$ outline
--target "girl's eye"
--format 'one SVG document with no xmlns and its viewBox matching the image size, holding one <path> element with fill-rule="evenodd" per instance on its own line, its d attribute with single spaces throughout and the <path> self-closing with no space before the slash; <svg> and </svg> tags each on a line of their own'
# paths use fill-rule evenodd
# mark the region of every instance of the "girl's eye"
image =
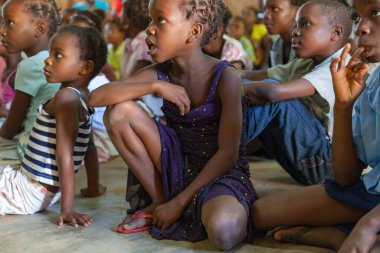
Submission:
<svg viewBox="0 0 380 253">
<path fill-rule="evenodd" d="M 54 54 L 55 58 L 62 58 L 62 54 L 59 52 L 55 52 Z"/>
<path fill-rule="evenodd" d="M 273 7 L 272 10 L 274 12 L 278 12 L 279 10 L 279 8 L 275 7 Z"/>
<path fill-rule="evenodd" d="M 306 27 L 310 26 L 310 22 L 308 21 L 304 21 L 301 23 L 301 27 L 304 28 L 308 28 Z"/>
<path fill-rule="evenodd" d="M 150 16 L 148 19 L 149 24 L 150 23 L 152 22 L 152 18 Z"/>
<path fill-rule="evenodd" d="M 351 15 L 351 19 L 355 22 L 353 23 L 357 23 L 361 20 L 360 19 L 359 15 L 358 15 L 354 13 Z"/>
<path fill-rule="evenodd" d="M 374 17 L 376 17 L 380 15 L 380 10 L 372 10 L 371 12 L 371 16 Z"/>
<path fill-rule="evenodd" d="M 15 23 L 12 21 L 7 21 L 6 20 L 5 25 L 10 26 L 11 26 Z"/>
<path fill-rule="evenodd" d="M 159 16 L 158 21 L 161 25 L 162 24 L 166 23 L 166 20 L 164 18 L 160 17 Z"/>
</svg>

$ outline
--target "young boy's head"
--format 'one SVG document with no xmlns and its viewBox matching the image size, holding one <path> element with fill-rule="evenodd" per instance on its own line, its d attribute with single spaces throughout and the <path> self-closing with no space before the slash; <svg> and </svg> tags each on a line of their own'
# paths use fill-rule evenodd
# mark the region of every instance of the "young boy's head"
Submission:
<svg viewBox="0 0 380 253">
<path fill-rule="evenodd" d="M 267 0 L 265 4 L 265 11 L 264 22 L 270 34 L 278 34 L 283 37 L 290 37 L 293 29 L 295 16 L 299 7 L 309 0 Z"/>
<path fill-rule="evenodd" d="M 358 47 L 363 47 L 366 49 L 362 55 L 363 60 L 370 62 L 380 62 L 380 44 L 379 46 L 380 38 L 380 0 L 353 0 L 352 13 L 351 17 L 354 23 L 354 28 L 355 33 L 358 38 Z"/>
<path fill-rule="evenodd" d="M 226 31 L 228 35 L 238 40 L 242 37 L 248 34 L 248 28 L 244 18 L 243 18 L 239 16 L 236 16 L 231 18 L 230 19 L 226 28 Z"/>
<path fill-rule="evenodd" d="M 338 49 L 342 48 L 347 41 L 351 33 L 352 28 L 352 24 L 350 8 L 337 1 L 329 0 L 311 0 L 300 7 L 296 15 L 295 26 L 292 35 L 292 47 L 295 51 L 298 58 L 311 58 L 318 63 L 335 53 Z"/>
<path fill-rule="evenodd" d="M 112 44 L 115 50 L 116 50 L 119 45 L 121 44 L 125 37 L 125 30 L 124 26 L 121 21 L 119 17 L 114 17 L 112 21 L 107 22 L 105 25 L 104 34 L 105 32 L 105 37 L 108 43 Z"/>
<path fill-rule="evenodd" d="M 138 33 L 145 30 L 149 24 L 149 12 L 148 8 L 149 0 L 125 0 L 127 1 L 123 1 L 122 22 L 127 28 L 127 37 L 135 36 L 134 33 Z"/>
</svg>

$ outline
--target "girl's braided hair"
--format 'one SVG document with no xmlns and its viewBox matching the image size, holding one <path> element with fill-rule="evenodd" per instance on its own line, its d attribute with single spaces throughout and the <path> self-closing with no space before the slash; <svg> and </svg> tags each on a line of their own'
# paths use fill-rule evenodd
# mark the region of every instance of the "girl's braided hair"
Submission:
<svg viewBox="0 0 380 253">
<path fill-rule="evenodd" d="M 130 23 L 132 23 L 134 27 L 141 31 L 145 30 L 148 27 L 149 23 L 149 10 L 148 8 L 149 0 L 125 0 L 123 4 L 123 15 L 122 13 L 123 18 L 127 18 L 128 19 Z"/>
<path fill-rule="evenodd" d="M 55 34 L 61 22 L 61 19 L 58 6 L 54 0 L 21 0 L 25 3 L 27 12 L 37 19 L 47 21 L 49 24 L 48 36 L 50 37 L 54 34 Z"/>
<path fill-rule="evenodd" d="M 208 43 L 210 39 L 213 35 L 217 33 L 217 28 L 222 24 L 225 11 L 226 7 L 223 0 L 182 0 L 179 7 L 180 9 L 185 11 L 186 19 L 194 18 L 196 22 L 206 25 L 206 29 L 201 42 L 201 47 Z"/>
</svg>

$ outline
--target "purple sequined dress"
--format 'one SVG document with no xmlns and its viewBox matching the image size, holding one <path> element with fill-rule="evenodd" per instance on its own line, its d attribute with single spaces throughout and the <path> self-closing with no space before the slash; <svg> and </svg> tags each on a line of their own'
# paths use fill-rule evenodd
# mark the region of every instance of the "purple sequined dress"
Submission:
<svg viewBox="0 0 380 253">
<path fill-rule="evenodd" d="M 165 199 L 168 200 L 173 198 L 186 188 L 196 177 L 208 161 L 216 152 L 218 148 L 218 133 L 221 114 L 221 100 L 215 97 L 219 78 L 224 69 L 231 64 L 225 61 L 217 63 L 212 75 L 212 81 L 206 103 L 181 116 L 177 107 L 169 101 L 164 101 L 162 109 L 167 120 L 167 126 L 157 122 L 161 139 L 162 149 L 162 177 Z M 177 222 L 167 229 L 162 231 L 153 225 L 150 230 L 151 235 L 157 239 L 165 239 L 195 241 L 206 239 L 207 235 L 201 220 L 201 209 L 203 201 L 219 195 L 234 195 L 244 207 L 249 215 L 247 227 L 247 242 L 253 242 L 251 206 L 256 199 L 256 194 L 250 179 L 248 160 L 245 158 L 244 141 L 242 136 L 238 159 L 233 166 L 230 171 L 204 186 L 194 197 Z M 128 174 L 127 198 L 132 208 L 141 209 L 148 205 L 151 200 L 132 173 Z M 169 81 L 168 72 L 170 62 L 158 65 L 158 76 L 159 80 Z"/>
</svg>

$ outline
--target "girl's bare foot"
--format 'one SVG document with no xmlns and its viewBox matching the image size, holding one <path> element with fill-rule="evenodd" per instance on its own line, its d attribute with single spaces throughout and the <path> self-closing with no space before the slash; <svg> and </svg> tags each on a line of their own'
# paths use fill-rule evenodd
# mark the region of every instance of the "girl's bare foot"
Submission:
<svg viewBox="0 0 380 253">
<path fill-rule="evenodd" d="M 134 230 L 142 228 L 149 226 L 152 222 L 152 219 L 148 217 L 142 217 L 145 215 L 151 215 L 153 212 L 156 205 L 151 204 L 151 205 L 146 208 L 135 213 L 139 215 L 133 215 L 125 217 L 121 224 L 117 228 L 123 230 L 127 231 Z"/>
<path fill-rule="evenodd" d="M 338 250 L 348 235 L 334 227 L 314 227 L 296 226 L 293 227 L 287 227 L 276 229 L 273 233 L 273 238 L 278 241 L 284 242 L 305 244 L 310 245 L 327 248 Z"/>
</svg>

